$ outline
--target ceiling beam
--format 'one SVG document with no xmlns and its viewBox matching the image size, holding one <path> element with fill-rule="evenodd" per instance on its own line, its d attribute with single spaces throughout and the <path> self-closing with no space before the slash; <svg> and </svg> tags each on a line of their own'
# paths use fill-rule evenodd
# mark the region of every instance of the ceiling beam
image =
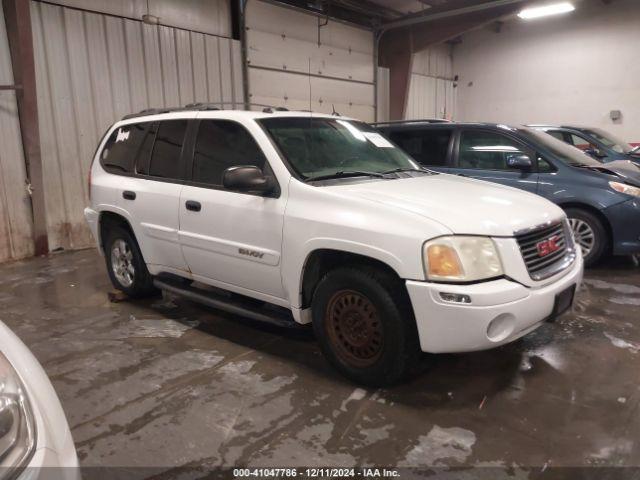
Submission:
<svg viewBox="0 0 640 480">
<path fill-rule="evenodd" d="M 451 40 L 466 32 L 480 27 L 517 12 L 521 7 L 520 3 L 527 0 L 511 0 L 507 2 L 490 2 L 494 7 L 470 11 L 466 8 L 460 13 L 462 9 L 452 10 L 458 14 L 439 15 L 435 20 L 430 14 L 431 22 L 425 27 L 421 22 L 402 27 L 387 30 L 379 33 L 379 65 L 390 69 L 390 119 L 395 120 L 403 119 L 407 107 L 408 93 L 411 75 L 411 60 L 414 54 L 431 46 Z"/>
<path fill-rule="evenodd" d="M 431 22 L 451 17 L 484 11 L 498 7 L 522 3 L 528 0 L 492 0 L 486 2 L 454 9 L 445 10 L 437 7 L 433 7 L 417 14 L 411 14 L 399 19 L 384 23 L 381 28 L 381 31 L 385 32 L 392 29 L 407 27 L 427 22 Z"/>
</svg>

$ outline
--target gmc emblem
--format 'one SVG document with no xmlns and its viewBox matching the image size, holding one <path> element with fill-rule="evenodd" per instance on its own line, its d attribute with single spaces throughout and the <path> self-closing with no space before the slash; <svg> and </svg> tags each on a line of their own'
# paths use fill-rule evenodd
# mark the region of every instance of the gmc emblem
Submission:
<svg viewBox="0 0 640 480">
<path fill-rule="evenodd" d="M 561 238 L 556 235 L 540 242 L 536 244 L 537 251 L 539 257 L 545 257 L 557 251 L 561 248 L 558 244 Z"/>
</svg>

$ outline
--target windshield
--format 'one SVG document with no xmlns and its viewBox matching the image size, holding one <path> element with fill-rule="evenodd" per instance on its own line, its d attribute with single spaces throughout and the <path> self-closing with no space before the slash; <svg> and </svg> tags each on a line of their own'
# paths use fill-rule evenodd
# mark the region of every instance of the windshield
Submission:
<svg viewBox="0 0 640 480">
<path fill-rule="evenodd" d="M 382 173 L 398 169 L 421 169 L 420 165 L 367 124 L 361 122 L 330 118 L 296 117 L 265 118 L 258 121 L 267 131 L 296 173 L 304 179 L 312 180 L 318 178 L 330 176 L 351 176 Z"/>
<path fill-rule="evenodd" d="M 618 153 L 630 153 L 635 149 L 623 140 L 618 138 L 606 131 L 599 129 L 585 129 L 584 132 L 590 135 L 602 144 Z"/>
<path fill-rule="evenodd" d="M 566 143 L 544 132 L 529 128 L 522 128 L 518 130 L 524 137 L 537 144 L 541 144 L 554 155 L 554 157 L 566 164 L 572 166 L 601 166 L 601 163 L 594 159 L 577 148 Z"/>
</svg>

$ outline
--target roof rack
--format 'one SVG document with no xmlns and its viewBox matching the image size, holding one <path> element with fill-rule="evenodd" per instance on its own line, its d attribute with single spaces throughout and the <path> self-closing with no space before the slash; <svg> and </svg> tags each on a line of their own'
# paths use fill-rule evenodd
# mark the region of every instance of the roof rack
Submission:
<svg viewBox="0 0 640 480">
<path fill-rule="evenodd" d="M 141 110 L 140 112 L 128 114 L 122 117 L 123 120 L 145 116 L 156 115 L 166 113 L 185 111 L 211 111 L 222 110 L 225 105 L 236 106 L 262 107 L 264 113 L 272 113 L 275 111 L 281 112 L 290 110 L 281 106 L 275 106 L 263 104 L 238 102 L 196 102 L 194 103 L 190 103 L 183 107 L 152 108 Z"/>
<path fill-rule="evenodd" d="M 425 119 L 401 120 L 385 121 L 372 123 L 369 125 L 375 126 L 392 125 L 397 124 L 432 123 L 451 123 L 451 121 L 446 119 L 429 118 Z"/>
</svg>

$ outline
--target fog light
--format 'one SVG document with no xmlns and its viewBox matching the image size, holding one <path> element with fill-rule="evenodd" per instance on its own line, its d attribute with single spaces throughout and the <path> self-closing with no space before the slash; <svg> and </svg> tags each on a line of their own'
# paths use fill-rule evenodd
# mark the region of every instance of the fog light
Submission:
<svg viewBox="0 0 640 480">
<path fill-rule="evenodd" d="M 511 335 L 515 327 L 515 318 L 512 314 L 507 313 L 496 316 L 490 323 L 487 328 L 487 338 L 493 342 L 499 342 L 505 339 L 510 335 Z"/>
<path fill-rule="evenodd" d="M 471 299 L 469 295 L 459 294 L 444 292 L 439 293 L 441 299 L 446 302 L 454 303 L 471 304 Z"/>
</svg>

